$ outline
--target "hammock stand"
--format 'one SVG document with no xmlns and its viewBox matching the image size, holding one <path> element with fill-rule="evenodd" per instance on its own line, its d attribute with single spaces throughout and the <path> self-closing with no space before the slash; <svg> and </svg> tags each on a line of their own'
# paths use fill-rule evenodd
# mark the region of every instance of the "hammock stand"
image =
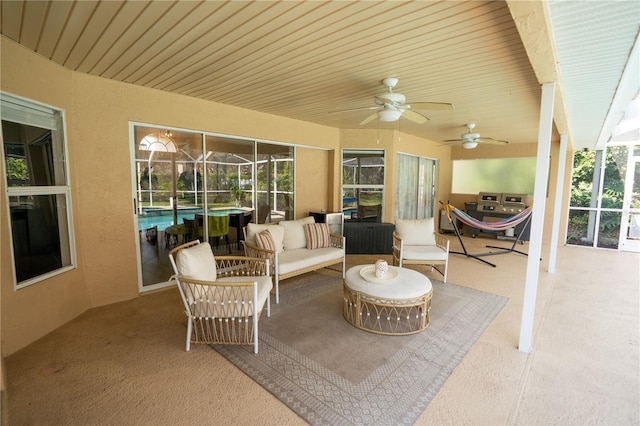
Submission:
<svg viewBox="0 0 640 426">
<path fill-rule="evenodd" d="M 473 258 L 495 268 L 495 264 L 481 258 L 483 256 L 495 255 L 515 252 L 527 256 L 528 254 L 521 251 L 515 250 L 516 243 L 521 242 L 521 236 L 530 224 L 532 208 L 528 207 L 524 210 L 513 216 L 496 222 L 485 222 L 477 220 L 463 211 L 458 209 L 455 206 L 448 204 L 443 204 L 446 212 L 447 219 L 453 226 L 457 237 L 463 250 L 462 252 L 450 251 L 450 253 L 463 255 L 467 257 Z M 492 231 L 501 231 L 511 228 L 525 221 L 525 224 L 517 236 L 510 248 L 487 245 L 486 248 L 492 248 L 502 250 L 499 252 L 489 252 L 474 254 L 468 252 L 461 237 L 461 234 L 456 222 L 452 220 L 451 215 L 467 225 L 475 228 Z"/>
</svg>

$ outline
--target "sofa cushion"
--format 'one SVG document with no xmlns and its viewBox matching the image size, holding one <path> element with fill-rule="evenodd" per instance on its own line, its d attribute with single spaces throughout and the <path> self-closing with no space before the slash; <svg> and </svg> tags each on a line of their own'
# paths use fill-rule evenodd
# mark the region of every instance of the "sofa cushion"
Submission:
<svg viewBox="0 0 640 426">
<path fill-rule="evenodd" d="M 344 249 L 330 247 L 328 248 L 322 248 L 314 250 L 310 250 L 305 248 L 286 250 L 278 255 L 278 274 L 286 274 L 294 271 L 298 271 L 315 265 L 333 260 L 344 259 Z"/>
<path fill-rule="evenodd" d="M 315 223 L 314 217 L 310 216 L 302 219 L 278 222 L 278 224 L 284 231 L 283 246 L 284 250 L 288 250 L 302 248 L 306 248 L 306 240 L 303 225 L 310 223 Z"/>
<path fill-rule="evenodd" d="M 182 250 L 178 251 L 176 258 L 176 265 L 180 275 L 200 280 L 211 281 L 216 281 L 216 264 L 212 250 L 208 242 L 204 242 Z"/>
<path fill-rule="evenodd" d="M 434 218 L 426 218 L 424 219 L 418 219 L 414 220 L 408 219 L 403 220 L 399 219 L 396 220 L 396 232 L 403 241 L 403 245 L 436 245 L 435 234 Z"/>
<path fill-rule="evenodd" d="M 327 223 L 310 223 L 303 226 L 304 231 L 306 240 L 306 248 L 311 250 L 321 248 L 330 247 L 331 245 L 330 231 Z"/>
<path fill-rule="evenodd" d="M 274 224 L 259 224 L 249 223 L 246 228 L 246 240 L 257 245 L 256 238 L 257 234 L 266 231 L 264 230 L 269 230 L 275 246 L 275 251 L 280 252 L 284 249 L 283 248 L 284 228 L 280 228 Z"/>
<path fill-rule="evenodd" d="M 271 234 L 269 230 L 262 231 L 264 232 L 256 234 L 255 240 L 258 247 L 266 250 L 275 251 L 275 244 Z"/>
</svg>

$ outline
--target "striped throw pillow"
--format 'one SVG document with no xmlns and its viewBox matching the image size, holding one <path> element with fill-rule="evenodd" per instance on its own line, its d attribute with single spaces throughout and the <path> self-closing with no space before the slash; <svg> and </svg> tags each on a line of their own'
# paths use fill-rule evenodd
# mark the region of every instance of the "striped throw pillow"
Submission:
<svg viewBox="0 0 640 426">
<path fill-rule="evenodd" d="M 304 225 L 304 230 L 306 241 L 306 245 L 307 249 L 313 249 L 331 247 L 330 231 L 328 225 L 325 223 L 311 223 Z"/>
<path fill-rule="evenodd" d="M 255 237 L 256 243 L 259 248 L 272 251 L 275 251 L 275 244 L 271 234 L 268 229 L 259 233 Z"/>
</svg>

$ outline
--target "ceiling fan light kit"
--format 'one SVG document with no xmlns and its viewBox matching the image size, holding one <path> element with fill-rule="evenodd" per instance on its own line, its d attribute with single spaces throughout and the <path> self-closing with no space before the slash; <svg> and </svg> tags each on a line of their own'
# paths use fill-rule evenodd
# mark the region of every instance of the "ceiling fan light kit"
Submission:
<svg viewBox="0 0 640 426">
<path fill-rule="evenodd" d="M 385 109 L 378 111 L 378 117 L 380 121 L 387 122 L 393 122 L 399 120 L 400 116 L 402 115 L 402 111 L 396 109 L 392 109 L 388 108 L 390 109 Z"/>
<path fill-rule="evenodd" d="M 477 147 L 478 143 L 479 142 L 475 142 L 472 140 L 468 141 L 466 141 L 462 143 L 463 148 L 468 149 L 473 149 Z"/>
</svg>

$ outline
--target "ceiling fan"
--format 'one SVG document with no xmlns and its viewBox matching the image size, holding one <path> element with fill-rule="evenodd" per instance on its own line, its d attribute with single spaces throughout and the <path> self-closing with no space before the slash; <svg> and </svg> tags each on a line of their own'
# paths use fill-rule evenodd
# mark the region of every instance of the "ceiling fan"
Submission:
<svg viewBox="0 0 640 426">
<path fill-rule="evenodd" d="M 460 139 L 452 139 L 444 141 L 446 145 L 449 145 L 461 142 L 464 149 L 472 149 L 476 148 L 478 144 L 508 144 L 508 141 L 501 140 L 485 137 L 481 137 L 480 133 L 474 133 L 473 130 L 476 126 L 476 124 L 472 122 L 465 125 L 468 130 L 468 132 L 461 135 Z"/>
<path fill-rule="evenodd" d="M 405 103 L 406 99 L 404 95 L 393 91 L 398 82 L 397 78 L 388 77 L 382 80 L 383 85 L 387 88 L 387 92 L 374 97 L 375 106 L 352 109 L 338 112 L 354 111 L 357 110 L 371 110 L 376 109 L 378 111 L 365 118 L 359 125 L 364 125 L 377 118 L 381 121 L 388 122 L 398 121 L 401 116 L 414 122 L 420 124 L 426 123 L 430 118 L 412 109 L 437 110 L 453 110 L 453 105 L 449 103 L 425 102 L 420 102 L 409 104 Z"/>
</svg>

